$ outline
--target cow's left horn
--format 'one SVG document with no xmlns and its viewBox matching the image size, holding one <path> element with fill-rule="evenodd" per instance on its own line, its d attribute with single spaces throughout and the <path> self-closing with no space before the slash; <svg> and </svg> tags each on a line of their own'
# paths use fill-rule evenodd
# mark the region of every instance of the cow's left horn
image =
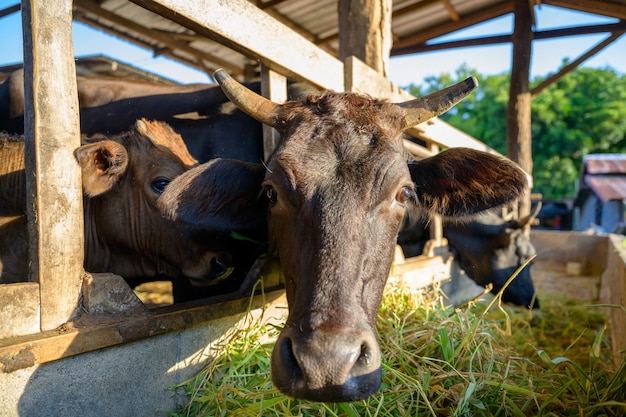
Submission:
<svg viewBox="0 0 626 417">
<path fill-rule="evenodd" d="M 446 112 L 470 93 L 478 86 L 478 82 L 475 77 L 469 77 L 464 81 L 422 97 L 417 99 L 397 104 L 401 107 L 405 109 L 404 124 L 404 128 L 409 128 L 441 114 Z"/>
<path fill-rule="evenodd" d="M 226 95 L 237 107 L 258 121 L 273 127 L 277 127 L 281 123 L 280 112 L 281 106 L 250 90 L 231 77 L 225 70 L 220 68 L 214 72 L 214 77 L 218 82 Z"/>
</svg>

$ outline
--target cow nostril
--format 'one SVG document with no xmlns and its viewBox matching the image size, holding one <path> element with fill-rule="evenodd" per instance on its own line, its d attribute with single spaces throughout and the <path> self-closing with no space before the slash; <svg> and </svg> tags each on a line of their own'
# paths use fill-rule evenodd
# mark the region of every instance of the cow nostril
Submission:
<svg viewBox="0 0 626 417">
<path fill-rule="evenodd" d="M 224 259 L 220 257 L 213 257 L 210 262 L 210 279 L 211 283 L 215 283 L 220 281 L 226 278 L 232 274 L 234 268 L 231 264 L 230 259 Z"/>
<path fill-rule="evenodd" d="M 372 360 L 372 356 L 371 351 L 367 344 L 362 342 L 360 350 L 360 354 L 356 362 L 358 364 L 364 366 L 369 366 Z"/>
<path fill-rule="evenodd" d="M 220 258 L 218 257 L 214 257 L 213 259 L 212 257 L 210 264 L 212 273 L 216 276 L 220 276 L 224 274 L 227 270 L 227 266 L 224 261 Z"/>
<path fill-rule="evenodd" d="M 292 328 L 286 328 L 276 343 L 271 359 L 272 379 L 276 387 L 283 393 L 293 397 L 317 401 L 335 402 L 352 401 L 365 398 L 375 392 L 380 385 L 381 377 L 380 354 L 374 334 L 369 331 L 358 331 L 340 329 L 336 332 L 315 332 L 307 334 L 300 334 Z"/>
</svg>

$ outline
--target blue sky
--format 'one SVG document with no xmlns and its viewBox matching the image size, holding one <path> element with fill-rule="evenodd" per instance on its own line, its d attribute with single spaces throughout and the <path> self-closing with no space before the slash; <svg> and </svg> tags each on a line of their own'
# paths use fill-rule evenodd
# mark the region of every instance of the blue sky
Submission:
<svg viewBox="0 0 626 417">
<path fill-rule="evenodd" d="M 510 70 L 511 60 L 511 45 L 503 45 L 475 47 L 419 54 L 391 59 L 389 73 L 390 80 L 400 86 L 422 83 L 425 77 L 445 72 L 452 73 L 463 63 L 483 74 L 496 74 Z M 151 51 L 145 50 L 79 23 L 75 22 L 73 32 L 75 57 L 101 54 L 181 82 L 209 82 L 207 75 L 162 57 L 153 58 Z M 553 40 L 534 41 L 531 65 L 531 76 L 546 75 L 557 71 L 564 59 L 573 60 L 604 39 L 608 34 L 599 34 L 564 38 Z M 537 11 L 537 24 L 539 30 L 567 27 L 580 24 L 596 24 L 617 22 L 613 19 L 542 5 Z M 0 37 L 4 40 L 0 52 L 0 66 L 22 62 L 21 19 L 19 13 L 0 19 Z M 626 35 L 584 64 L 591 67 L 611 67 L 622 73 L 626 73 Z M 447 40 L 512 33 L 513 21 L 512 16 L 504 16 L 468 30 L 457 32 L 440 40 Z M 0 0 L 0 10 L 14 4 L 18 0 Z"/>
</svg>

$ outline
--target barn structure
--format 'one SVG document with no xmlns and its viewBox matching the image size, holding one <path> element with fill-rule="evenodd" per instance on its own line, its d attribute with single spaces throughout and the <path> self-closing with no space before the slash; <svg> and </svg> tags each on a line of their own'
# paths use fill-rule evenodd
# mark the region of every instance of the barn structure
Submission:
<svg viewBox="0 0 626 417">
<path fill-rule="evenodd" d="M 584 33 L 610 33 L 606 40 L 573 62 L 575 66 L 626 32 L 626 1 L 575 1 L 546 0 L 542 3 L 616 17 L 619 23 L 538 33 L 532 31 L 534 0 L 457 0 L 363 0 L 359 1 L 295 0 L 187 2 L 172 0 L 65 0 L 54 2 L 28 0 L 0 12 L 0 16 L 21 10 L 24 24 L 26 160 L 31 251 L 29 282 L 0 286 L 0 410 L 2 416 L 74 415 L 117 415 L 152 416 L 175 407 L 180 398 L 168 388 L 195 373 L 210 358 L 210 348 L 243 318 L 247 307 L 274 306 L 278 317 L 283 297 L 279 272 L 272 263 L 256 264 L 253 279 L 263 275 L 266 292 L 249 299 L 253 284 L 229 299 L 216 302 L 177 306 L 149 311 L 136 304 L 121 312 L 113 305 L 91 275 L 83 270 L 82 195 L 80 174 L 71 154 L 80 143 L 74 61 L 70 31 L 72 18 L 89 24 L 210 73 L 219 66 L 244 79 L 260 76 L 266 96 L 276 101 L 284 101 L 287 77 L 308 82 L 319 88 L 363 92 L 400 101 L 408 94 L 386 81 L 386 64 L 390 55 L 417 53 L 438 48 L 505 42 L 513 42 L 513 66 L 509 112 L 509 156 L 531 173 L 530 135 L 530 100 L 533 93 L 527 85 L 531 40 Z M 442 147 L 465 146 L 489 148 L 436 119 L 408 132 L 426 146 L 407 141 L 406 146 L 419 157 L 428 156 Z M 429 42 L 441 35 L 514 12 L 515 28 L 512 35 L 436 45 Z M 608 303 L 626 305 L 624 254 L 608 249 L 615 240 L 606 238 L 602 264 L 607 269 Z M 393 273 L 405 279 L 420 275 L 428 283 L 450 268 L 450 257 L 446 254 L 404 261 Z M 623 310 L 611 314 L 611 326 L 622 330 L 626 324 Z M 87 310 L 105 308 L 105 315 L 78 314 L 77 305 Z M 269 153 L 274 133 L 268 129 L 265 142 Z M 626 347 L 626 339 L 613 339 L 615 349 Z M 547 81 L 552 81 L 574 67 L 568 66 Z M 434 238 L 441 238 L 441 231 L 434 230 Z M 104 294 L 103 301 L 94 294 Z"/>
<path fill-rule="evenodd" d="M 593 228 L 605 233 L 614 232 L 624 234 L 624 226 L 626 219 L 626 210 L 625 206 L 626 196 L 626 154 L 589 154 L 584 157 L 579 176 L 576 198 L 574 202 L 575 230 L 581 231 Z"/>
</svg>

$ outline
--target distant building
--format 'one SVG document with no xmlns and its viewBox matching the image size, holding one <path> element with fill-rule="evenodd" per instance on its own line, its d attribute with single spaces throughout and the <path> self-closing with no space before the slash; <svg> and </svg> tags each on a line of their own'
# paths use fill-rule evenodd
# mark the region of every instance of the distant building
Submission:
<svg viewBox="0 0 626 417">
<path fill-rule="evenodd" d="M 619 231 L 626 218 L 626 154 L 591 154 L 584 157 L 578 181 L 578 189 L 574 204 L 574 230 L 582 231 L 593 228 L 600 232 L 612 232 Z"/>
</svg>

